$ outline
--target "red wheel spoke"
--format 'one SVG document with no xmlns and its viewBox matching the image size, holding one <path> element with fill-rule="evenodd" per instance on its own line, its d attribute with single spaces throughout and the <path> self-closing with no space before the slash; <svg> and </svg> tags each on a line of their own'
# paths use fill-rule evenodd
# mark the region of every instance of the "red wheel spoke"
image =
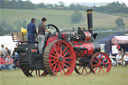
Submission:
<svg viewBox="0 0 128 85">
<path fill-rule="evenodd" d="M 109 62 L 105 63 L 103 64 L 109 64 Z"/>
<path fill-rule="evenodd" d="M 105 57 L 103 61 L 103 64 L 106 59 Z"/>
<path fill-rule="evenodd" d="M 56 68 L 56 64 L 53 69 L 53 72 L 55 72 Z"/>
<path fill-rule="evenodd" d="M 103 65 L 106 70 L 108 70 L 108 68 L 104 65 Z"/>
<path fill-rule="evenodd" d="M 64 62 L 63 64 L 64 66 L 70 70 L 71 70 L 70 66 L 69 68 Z"/>
<path fill-rule="evenodd" d="M 57 61 L 53 61 L 55 62 L 50 64 L 53 65 L 57 63 Z"/>
<path fill-rule="evenodd" d="M 61 50 L 60 45 L 60 44 L 59 42 L 56 46 L 58 53 L 60 53 L 60 48 Z"/>
<path fill-rule="evenodd" d="M 70 62 L 66 61 L 63 62 L 66 63 L 70 65 Z"/>
<path fill-rule="evenodd" d="M 55 48 L 55 45 L 53 48 L 57 55 L 59 56 L 59 53 L 57 52 L 57 48 Z"/>
<path fill-rule="evenodd" d="M 95 65 L 91 65 L 93 66 L 96 67 L 94 66 L 99 66 L 99 64 L 93 64 Z"/>
<path fill-rule="evenodd" d="M 57 58 L 56 56 L 50 55 L 49 54 L 50 57 Z"/>
<path fill-rule="evenodd" d="M 60 63 L 58 66 L 60 71 L 61 75 L 63 75 Z"/>
<path fill-rule="evenodd" d="M 74 57 L 66 57 L 63 59 L 72 59 Z"/>
<path fill-rule="evenodd" d="M 99 63 L 94 59 L 93 60 L 95 63 Z"/>
<path fill-rule="evenodd" d="M 68 52 L 64 53 L 63 57 L 64 57 L 70 52 L 66 51 Z"/>
<path fill-rule="evenodd" d="M 101 67 L 102 72 L 104 72 L 103 68 Z"/>
<path fill-rule="evenodd" d="M 102 56 L 101 54 L 100 60 L 101 62 Z"/>
<path fill-rule="evenodd" d="M 60 55 L 62 55 L 62 45 L 60 45 Z"/>
<path fill-rule="evenodd" d="M 57 61 L 54 59 L 50 59 L 49 62 L 53 61 Z"/>
<path fill-rule="evenodd" d="M 98 68 L 97 66 L 95 70 L 94 71 L 95 73 Z"/>
<path fill-rule="evenodd" d="M 67 50 L 68 46 L 66 46 L 62 53 L 62 56 L 66 50 Z"/>
<path fill-rule="evenodd" d="M 101 70 L 101 66 L 99 69 L 99 74 Z"/>
<path fill-rule="evenodd" d="M 100 61 L 100 60 L 98 56 L 95 57 L 98 59 L 99 63 Z"/>
<path fill-rule="evenodd" d="M 66 74 L 65 70 L 64 69 L 64 65 L 62 63 L 62 69 L 64 74 Z"/>
</svg>

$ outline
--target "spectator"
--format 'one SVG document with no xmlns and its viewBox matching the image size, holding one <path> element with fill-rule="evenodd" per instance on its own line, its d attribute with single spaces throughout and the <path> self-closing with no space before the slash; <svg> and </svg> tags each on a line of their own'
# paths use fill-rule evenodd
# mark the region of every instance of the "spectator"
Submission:
<svg viewBox="0 0 128 85">
<path fill-rule="evenodd" d="M 116 56 L 116 58 L 117 64 L 121 65 L 122 63 L 122 56 L 120 50 Z"/>
<path fill-rule="evenodd" d="M 4 70 L 5 68 L 5 60 L 3 54 L 0 53 L 0 70 Z"/>
<path fill-rule="evenodd" d="M 5 49 L 6 50 L 6 54 L 12 55 L 11 54 L 11 52 L 8 48 L 7 46 Z"/>
<path fill-rule="evenodd" d="M 128 52 L 126 50 L 124 57 L 124 62 L 126 66 L 128 63 Z"/>
<path fill-rule="evenodd" d="M 5 50 L 4 45 L 1 45 L 1 51 L 0 49 L 1 55 L 2 53 L 5 57 L 6 55 L 6 48 Z"/>
<path fill-rule="evenodd" d="M 9 55 L 8 53 L 5 60 L 6 68 L 6 69 L 13 70 L 14 69 L 13 66 L 14 68 L 13 60 Z"/>
</svg>

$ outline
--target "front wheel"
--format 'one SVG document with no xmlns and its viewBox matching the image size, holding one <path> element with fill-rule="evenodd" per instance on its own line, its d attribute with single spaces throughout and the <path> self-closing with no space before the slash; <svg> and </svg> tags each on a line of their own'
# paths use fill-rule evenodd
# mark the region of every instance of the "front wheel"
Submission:
<svg viewBox="0 0 128 85">
<path fill-rule="evenodd" d="M 102 73 L 109 72 L 111 69 L 111 61 L 108 55 L 104 53 L 100 52 L 99 52 L 97 53 L 96 53 L 92 56 L 91 61 L 91 67 L 94 73 Z"/>
</svg>

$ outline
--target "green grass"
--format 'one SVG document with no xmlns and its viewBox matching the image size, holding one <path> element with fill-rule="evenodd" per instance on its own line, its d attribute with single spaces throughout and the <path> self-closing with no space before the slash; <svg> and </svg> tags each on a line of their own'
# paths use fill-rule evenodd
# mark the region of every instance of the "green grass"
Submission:
<svg viewBox="0 0 128 85">
<path fill-rule="evenodd" d="M 0 74 L 0 85 L 128 85 L 128 67 L 112 67 L 112 69 L 109 73 L 99 74 L 82 75 L 78 75 L 74 72 L 73 74 L 69 76 L 57 77 L 49 76 L 38 78 L 29 78 L 25 77 L 23 73 L 19 70 L 13 71 L 1 71 Z"/>
<path fill-rule="evenodd" d="M 17 20 L 22 20 L 20 21 L 27 20 L 27 22 L 28 24 L 30 20 L 33 16 L 34 17 L 37 19 L 41 19 L 42 17 L 46 17 L 48 21 L 47 23 L 49 24 L 50 23 L 57 25 L 60 29 L 71 29 L 72 27 L 76 27 L 75 28 L 82 25 L 82 26 L 86 26 L 87 28 L 86 12 L 87 11 L 79 11 L 82 13 L 83 17 L 82 21 L 78 24 L 72 24 L 71 21 L 71 16 L 73 12 L 73 11 L 62 10 L 46 9 L 36 9 L 32 10 L 18 9 L 0 9 L 1 13 L 1 19 L 8 21 L 11 25 L 15 26 L 15 22 L 17 22 Z M 94 12 L 94 28 L 111 28 L 109 29 L 116 27 L 115 20 L 120 17 L 122 17 L 126 25 L 126 28 L 128 28 L 128 24 L 127 23 L 128 19 L 128 15 L 127 17 L 125 16 L 118 16 L 106 14 L 102 13 Z"/>
</svg>

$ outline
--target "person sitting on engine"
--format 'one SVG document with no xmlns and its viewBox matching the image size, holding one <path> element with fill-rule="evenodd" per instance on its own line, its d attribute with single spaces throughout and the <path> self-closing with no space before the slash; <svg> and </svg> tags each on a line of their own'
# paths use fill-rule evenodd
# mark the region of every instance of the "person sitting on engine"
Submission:
<svg viewBox="0 0 128 85">
<path fill-rule="evenodd" d="M 122 56 L 120 50 L 116 56 L 116 58 L 117 64 L 121 65 L 122 63 Z"/>
</svg>

